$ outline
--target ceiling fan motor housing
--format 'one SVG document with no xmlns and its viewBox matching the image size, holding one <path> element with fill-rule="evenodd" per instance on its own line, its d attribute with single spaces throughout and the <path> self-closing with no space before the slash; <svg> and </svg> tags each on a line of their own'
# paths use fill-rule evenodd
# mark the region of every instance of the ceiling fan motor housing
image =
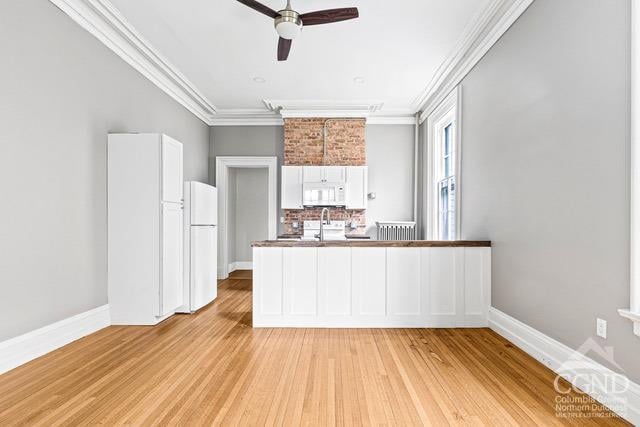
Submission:
<svg viewBox="0 0 640 427">
<path fill-rule="evenodd" d="M 278 12 L 281 15 L 276 19 L 274 24 L 279 36 L 285 39 L 292 40 L 301 32 L 303 24 L 299 14 L 291 9 L 286 9 Z"/>
</svg>

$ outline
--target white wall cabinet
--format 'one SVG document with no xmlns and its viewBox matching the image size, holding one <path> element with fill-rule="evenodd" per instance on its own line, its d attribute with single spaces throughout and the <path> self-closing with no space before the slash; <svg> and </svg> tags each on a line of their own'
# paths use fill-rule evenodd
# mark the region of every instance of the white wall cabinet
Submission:
<svg viewBox="0 0 640 427">
<path fill-rule="evenodd" d="M 156 324 L 172 314 L 183 302 L 183 151 L 182 144 L 164 135 L 156 134 L 111 134 L 108 141 L 108 296 L 112 323 L 123 325 L 151 325 Z"/>
<path fill-rule="evenodd" d="M 324 168 L 319 166 L 303 166 L 303 183 L 310 183 L 323 182 L 325 174 L 324 173 Z"/>
<path fill-rule="evenodd" d="M 323 166 L 324 174 L 324 178 L 325 182 L 336 183 L 345 182 L 346 178 L 346 167 L 336 166 Z"/>
<path fill-rule="evenodd" d="M 346 179 L 346 167 L 342 166 L 303 166 L 303 182 L 307 183 L 328 182 L 332 183 L 339 182 L 344 182 Z"/>
<path fill-rule="evenodd" d="M 257 247 L 254 251 L 254 282 L 253 317 L 254 327 L 364 327 L 368 328 L 437 327 L 487 327 L 491 288 L 491 249 L 486 247 L 287 247 L 283 248 Z"/>
<path fill-rule="evenodd" d="M 281 193 L 281 205 L 282 209 L 303 209 L 303 166 L 282 166 Z"/>
<path fill-rule="evenodd" d="M 368 180 L 368 166 L 350 166 L 346 168 L 346 209 L 367 209 Z"/>
</svg>

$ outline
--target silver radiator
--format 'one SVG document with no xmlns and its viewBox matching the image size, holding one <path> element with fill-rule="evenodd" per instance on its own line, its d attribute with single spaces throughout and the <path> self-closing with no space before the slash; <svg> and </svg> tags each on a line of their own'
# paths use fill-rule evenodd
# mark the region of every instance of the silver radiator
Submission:
<svg viewBox="0 0 640 427">
<path fill-rule="evenodd" d="M 416 222 L 389 221 L 383 221 L 379 222 L 376 222 L 377 230 L 377 240 L 392 241 L 415 240 L 417 239 L 416 232 Z"/>
</svg>

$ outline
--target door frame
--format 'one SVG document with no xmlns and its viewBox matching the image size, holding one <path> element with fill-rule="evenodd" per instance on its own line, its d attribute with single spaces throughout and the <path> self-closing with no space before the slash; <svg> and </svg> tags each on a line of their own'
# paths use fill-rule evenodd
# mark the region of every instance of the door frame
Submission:
<svg viewBox="0 0 640 427">
<path fill-rule="evenodd" d="M 222 265 L 218 265 L 218 279 L 225 279 L 229 276 L 228 247 L 228 231 L 227 227 L 228 221 L 228 199 L 229 195 L 228 184 L 229 168 L 268 168 L 268 239 L 275 240 L 277 236 L 277 157 L 232 156 L 228 157 L 223 156 L 221 157 L 216 157 L 216 186 L 218 190 L 218 210 L 219 214 L 218 223 L 219 232 L 218 247 L 220 253 L 219 258 L 222 262 Z"/>
</svg>

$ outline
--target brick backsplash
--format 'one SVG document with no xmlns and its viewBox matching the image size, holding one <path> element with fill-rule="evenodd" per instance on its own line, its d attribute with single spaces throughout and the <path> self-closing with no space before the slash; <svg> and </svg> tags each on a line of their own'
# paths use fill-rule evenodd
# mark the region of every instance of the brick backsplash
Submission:
<svg viewBox="0 0 640 427">
<path fill-rule="evenodd" d="M 284 120 L 284 165 L 291 165 L 362 166 L 366 165 L 365 124 L 365 119 L 292 118 Z M 319 220 L 322 208 L 310 208 L 303 210 L 284 210 L 285 221 L 284 230 L 286 234 L 301 234 L 304 220 Z M 347 210 L 343 208 L 330 208 L 330 216 L 332 220 L 344 220 L 348 223 L 355 222 L 359 227 L 352 233 L 364 233 L 366 224 L 365 210 Z M 327 123 L 326 158 L 323 160 L 323 132 L 325 123 Z M 292 226 L 293 222 L 300 222 L 300 228 L 296 230 Z"/>
<path fill-rule="evenodd" d="M 309 208 L 304 210 L 285 210 L 285 219 L 284 230 L 286 234 L 302 234 L 303 221 L 320 220 L 322 208 Z M 354 222 L 358 227 L 354 230 L 348 232 L 355 234 L 362 234 L 365 232 L 366 220 L 364 210 L 347 210 L 343 208 L 330 208 L 330 219 L 346 221 L 348 225 Z M 299 222 L 299 229 L 293 229 L 293 222 Z"/>
</svg>

